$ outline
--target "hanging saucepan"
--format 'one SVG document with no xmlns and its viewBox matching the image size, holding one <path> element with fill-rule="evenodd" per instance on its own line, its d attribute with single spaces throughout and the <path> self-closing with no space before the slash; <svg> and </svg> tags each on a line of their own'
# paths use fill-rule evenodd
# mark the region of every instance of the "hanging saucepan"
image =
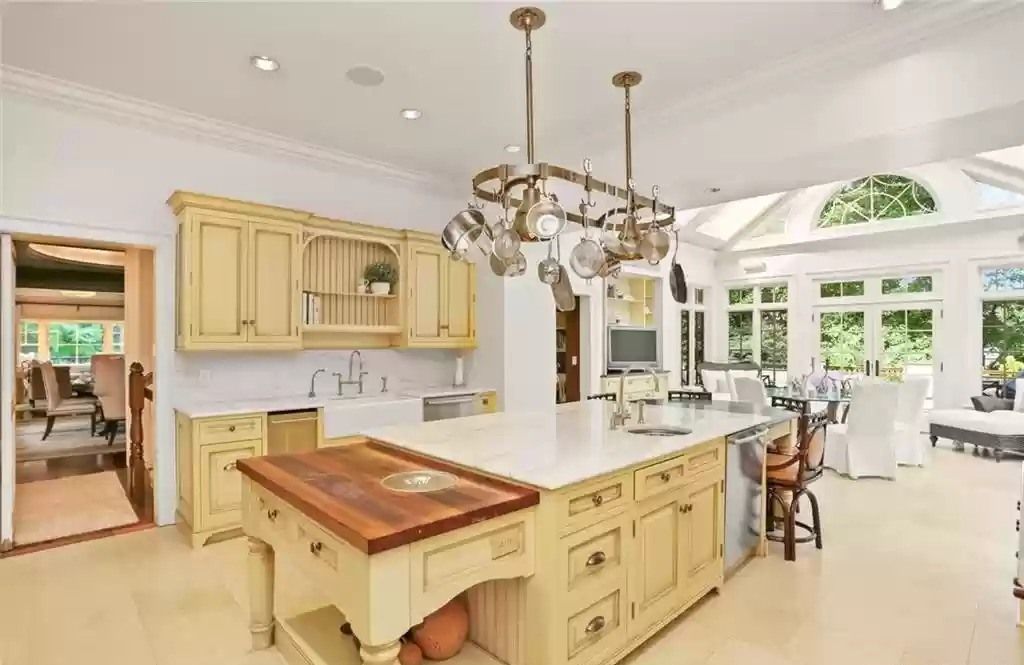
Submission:
<svg viewBox="0 0 1024 665">
<path fill-rule="evenodd" d="M 470 204 L 467 208 L 456 214 L 446 225 L 442 232 L 442 245 L 451 253 L 454 258 L 465 259 L 473 246 L 478 244 L 481 237 L 491 240 L 491 231 L 487 224 L 483 214 L 478 206 Z"/>
<path fill-rule="evenodd" d="M 675 245 L 670 272 L 669 283 L 672 296 L 679 304 L 686 304 L 688 299 L 688 291 L 684 272 L 682 267 L 677 261 L 679 245 L 679 239 L 678 230 L 674 228 L 675 241 Z"/>
<path fill-rule="evenodd" d="M 570 251 L 569 265 L 578 276 L 588 281 L 597 275 L 604 262 L 604 250 L 598 241 L 593 240 L 590 236 L 590 225 L 588 217 L 588 210 L 595 206 L 590 186 L 591 163 L 589 159 L 585 159 L 583 165 L 586 178 L 584 186 L 587 196 L 579 205 L 580 214 L 582 218 L 583 236 L 580 242 Z"/>
<path fill-rule="evenodd" d="M 555 237 L 565 228 L 567 221 L 566 213 L 555 196 L 542 193 L 541 198 L 529 209 L 526 219 L 526 226 L 531 235 L 542 240 L 548 240 Z"/>
<path fill-rule="evenodd" d="M 670 236 L 657 224 L 657 214 L 659 187 L 655 184 L 653 192 L 652 218 L 647 230 L 641 238 L 638 247 L 639 253 L 652 265 L 659 263 L 668 253 L 670 246 Z"/>
<path fill-rule="evenodd" d="M 551 285 L 558 281 L 561 268 L 558 261 L 552 255 L 552 245 L 555 240 L 548 240 L 548 253 L 547 257 L 539 262 L 537 266 L 538 277 L 541 282 L 546 284 Z"/>
<path fill-rule="evenodd" d="M 519 252 L 521 243 L 519 235 L 512 229 L 512 225 L 509 220 L 507 207 L 503 206 L 503 218 L 499 228 L 494 235 L 492 246 L 492 250 L 493 254 L 503 261 L 508 261 L 514 258 L 517 252 Z"/>
<path fill-rule="evenodd" d="M 526 260 L 524 254 L 520 251 L 509 260 L 505 261 L 493 253 L 489 254 L 489 267 L 495 275 L 502 277 L 515 277 L 524 274 L 526 269 Z"/>
<path fill-rule="evenodd" d="M 560 263 L 560 243 L 557 237 L 553 242 L 557 242 L 558 255 L 559 259 L 556 264 L 558 269 L 557 280 L 551 286 L 553 295 L 557 309 L 562 312 L 573 311 L 575 308 L 575 299 L 570 282 L 567 270 Z"/>
</svg>

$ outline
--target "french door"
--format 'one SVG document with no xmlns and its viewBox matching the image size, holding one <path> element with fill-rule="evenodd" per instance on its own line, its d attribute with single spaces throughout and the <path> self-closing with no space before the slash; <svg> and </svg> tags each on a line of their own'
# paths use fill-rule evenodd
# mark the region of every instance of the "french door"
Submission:
<svg viewBox="0 0 1024 665">
<path fill-rule="evenodd" d="M 834 370 L 848 374 L 875 376 L 894 381 L 913 376 L 925 376 L 931 379 L 928 398 L 932 397 L 935 379 L 941 369 L 938 350 L 939 321 L 943 313 L 939 303 L 915 302 L 890 302 L 866 305 L 826 306 L 816 308 L 815 315 L 818 325 L 818 354 L 814 361 L 815 368 Z"/>
</svg>

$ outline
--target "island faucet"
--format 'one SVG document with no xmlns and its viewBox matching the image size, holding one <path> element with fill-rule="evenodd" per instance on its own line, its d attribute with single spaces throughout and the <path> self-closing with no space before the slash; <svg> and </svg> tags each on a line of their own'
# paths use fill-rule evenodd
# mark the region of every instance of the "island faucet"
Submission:
<svg viewBox="0 0 1024 665">
<path fill-rule="evenodd" d="M 310 388 L 308 396 L 311 399 L 316 397 L 315 386 L 315 381 L 318 374 L 327 372 L 325 368 L 320 368 L 315 370 L 311 378 Z"/>
<path fill-rule="evenodd" d="M 620 378 L 620 383 L 615 406 L 611 418 L 610 429 L 614 430 L 623 425 L 631 416 L 629 409 L 625 407 L 624 394 L 624 388 L 626 381 L 626 377 L 633 371 L 633 366 L 629 365 L 624 371 Z"/>
<path fill-rule="evenodd" d="M 343 375 L 339 372 L 332 373 L 338 380 L 338 397 L 343 396 L 343 385 L 358 385 L 358 394 L 363 394 L 363 379 L 369 373 L 363 370 L 363 359 L 360 350 L 353 350 L 350 355 L 348 369 L 348 376 L 347 380 L 343 379 Z M 359 370 L 357 379 L 353 379 L 353 364 L 356 356 L 359 358 Z"/>
</svg>

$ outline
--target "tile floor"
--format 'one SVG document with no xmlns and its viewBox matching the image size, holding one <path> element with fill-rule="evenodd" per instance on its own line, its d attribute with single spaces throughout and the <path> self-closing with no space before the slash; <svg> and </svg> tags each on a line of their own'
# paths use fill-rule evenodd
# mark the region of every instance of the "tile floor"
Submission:
<svg viewBox="0 0 1024 665">
<path fill-rule="evenodd" d="M 875 480 L 847 481 L 830 475 L 819 484 L 826 550 L 801 545 L 796 563 L 785 563 L 776 545 L 767 559 L 752 561 L 727 583 L 721 595 L 708 598 L 624 662 L 634 665 L 1013 665 L 1024 663 L 1024 630 L 1015 626 L 1015 607 L 1010 591 L 1016 549 L 1014 527 L 1022 464 L 1011 460 L 1001 463 L 940 449 L 931 468 L 901 470 L 897 482 Z M 248 646 L 244 540 L 237 539 L 192 552 L 174 528 L 161 528 L 0 560 L 0 660 L 4 665 L 99 664 L 109 665 L 282 665 L 275 650 L 251 653 Z M 290 570 L 280 570 L 278 608 L 289 613 L 319 606 L 316 590 Z"/>
</svg>

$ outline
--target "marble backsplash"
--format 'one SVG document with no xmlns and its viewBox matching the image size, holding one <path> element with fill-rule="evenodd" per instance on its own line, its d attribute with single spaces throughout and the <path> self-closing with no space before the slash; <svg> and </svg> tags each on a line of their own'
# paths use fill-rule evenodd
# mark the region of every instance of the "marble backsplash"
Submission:
<svg viewBox="0 0 1024 665">
<path fill-rule="evenodd" d="M 317 391 L 322 394 L 334 391 L 336 378 L 331 376 L 331 372 L 341 372 L 347 376 L 350 351 L 331 350 L 327 351 L 254 352 L 178 352 L 176 356 L 174 389 L 176 396 L 191 401 L 259 398 L 305 394 L 309 389 L 311 375 L 318 367 L 328 371 L 317 378 Z M 362 351 L 364 371 L 369 372 L 364 381 L 366 392 L 379 392 L 382 376 L 388 376 L 389 391 L 399 391 L 404 386 L 443 385 L 452 382 L 458 352 L 451 350 L 417 350 L 380 349 Z"/>
</svg>

